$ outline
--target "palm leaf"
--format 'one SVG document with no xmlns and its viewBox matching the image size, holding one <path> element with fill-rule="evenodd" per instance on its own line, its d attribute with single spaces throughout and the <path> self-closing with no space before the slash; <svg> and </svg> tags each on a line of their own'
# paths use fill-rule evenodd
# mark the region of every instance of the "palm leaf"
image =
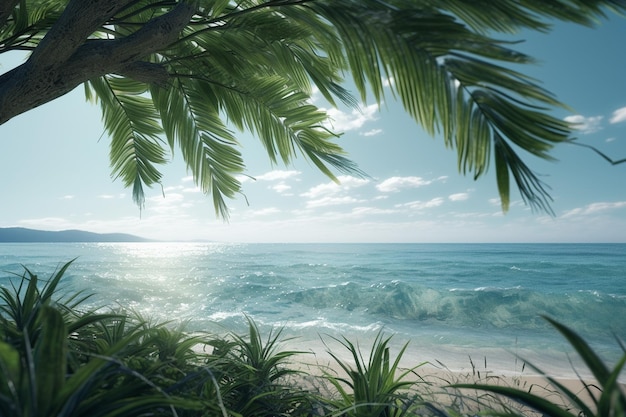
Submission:
<svg viewBox="0 0 626 417">
<path fill-rule="evenodd" d="M 114 178 L 121 178 L 125 187 L 133 187 L 133 199 L 141 208 L 145 201 L 144 185 L 151 186 L 161 181 L 161 174 L 155 165 L 166 163 L 165 154 L 159 135 L 163 132 L 159 120 L 159 115 L 153 105 L 151 100 L 143 95 L 147 91 L 147 87 L 141 83 L 115 76 L 107 76 L 91 81 L 85 86 L 88 92 L 88 98 L 96 95 L 102 106 L 103 117 L 105 125 L 111 137 L 110 159 Z"/>
<path fill-rule="evenodd" d="M 114 175 L 133 188 L 134 201 L 143 204 L 143 186 L 160 182 L 157 165 L 163 163 L 166 155 L 158 135 L 164 132 L 172 150 L 179 149 L 198 186 L 212 196 L 217 214 L 227 216 L 226 198 L 232 198 L 241 188 L 235 177 L 245 169 L 234 135 L 226 126 L 252 132 L 262 142 L 272 163 L 288 163 L 302 154 L 333 180 L 336 171 L 363 175 L 335 142 L 336 137 L 325 129 L 327 115 L 309 102 L 315 86 L 333 106 L 337 99 L 353 107 L 356 101 L 341 84 L 347 76 L 353 81 L 362 102 L 371 96 L 380 105 L 389 93 L 400 100 L 408 114 L 431 135 L 442 137 L 445 145 L 456 149 L 459 172 L 479 178 L 487 172 L 492 156 L 495 160 L 498 189 L 505 212 L 511 199 L 508 175 L 512 174 L 523 200 L 534 208 L 551 212 L 548 190 L 517 152 L 549 160 L 552 146 L 568 139 L 573 127 L 549 113 L 562 104 L 534 80 L 515 70 L 514 66 L 534 63 L 532 58 L 513 49 L 515 44 L 494 39 L 492 31 L 510 33 L 526 28 L 547 32 L 552 18 L 591 26 L 609 11 L 624 12 L 626 6 L 622 0 L 547 0 L 485 2 L 468 0 L 406 2 L 402 0 L 348 0 L 344 1 L 252 0 L 238 2 L 205 0 L 197 2 L 198 12 L 176 42 L 143 59 L 169 74 L 171 81 L 167 86 L 150 87 L 132 80 L 109 76 L 89 82 L 88 93 L 100 97 L 107 130 L 112 137 L 111 159 Z M 124 39 L 154 17 L 165 14 L 173 3 L 132 2 L 99 31 L 114 39 Z M 390 90 L 385 90 L 383 79 L 393 79 Z"/>
<path fill-rule="evenodd" d="M 474 179 L 480 177 L 488 167 L 491 145 L 496 142 L 510 141 L 525 151 L 543 158 L 549 158 L 548 150 L 555 144 L 566 140 L 570 132 L 568 124 L 539 110 L 536 102 L 549 106 L 561 105 L 556 99 L 530 79 L 506 67 L 495 65 L 491 61 L 530 63 L 531 58 L 507 48 L 505 44 L 470 30 L 452 15 L 435 9 L 385 8 L 381 3 L 364 1 L 359 4 L 347 2 L 340 5 L 321 3 L 313 6 L 335 26 L 343 43 L 357 87 L 364 97 L 369 88 L 379 102 L 384 91 L 378 82 L 382 73 L 394 78 L 393 92 L 398 95 L 408 113 L 431 134 L 443 133 L 445 144 L 456 147 L 460 172 L 473 172 Z M 513 172 L 523 199 L 536 208 L 549 211 L 549 195 L 535 174 L 516 156 L 511 147 L 507 145 L 508 158 L 497 155 L 499 191 L 505 211 L 510 199 L 504 167 Z M 374 31 L 368 29 L 381 21 L 386 23 Z"/>
<path fill-rule="evenodd" d="M 243 163 L 236 139 L 220 119 L 218 110 L 209 98 L 213 95 L 210 87 L 196 80 L 188 79 L 177 82 L 169 89 L 152 88 L 154 102 L 162 118 L 166 134 L 172 150 L 176 147 L 180 148 L 184 161 L 193 175 L 194 180 L 204 193 L 212 195 L 216 212 L 223 217 L 227 217 L 228 213 L 224 196 L 231 198 L 240 190 L 240 183 L 235 176 L 243 171 Z"/>
</svg>

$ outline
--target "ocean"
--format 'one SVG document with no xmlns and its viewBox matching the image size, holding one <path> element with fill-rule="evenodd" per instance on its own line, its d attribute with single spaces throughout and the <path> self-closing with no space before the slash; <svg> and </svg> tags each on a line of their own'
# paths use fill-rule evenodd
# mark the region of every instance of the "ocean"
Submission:
<svg viewBox="0 0 626 417">
<path fill-rule="evenodd" d="M 623 354 L 617 339 L 626 340 L 626 244 L 243 244 L 221 243 L 46 243 L 0 244 L 0 285 L 6 286 L 27 268 L 45 279 L 62 264 L 76 258 L 62 282 L 62 294 L 82 291 L 92 295 L 83 308 L 129 308 L 156 322 L 184 323 L 189 332 L 246 333 L 246 316 L 254 320 L 264 333 L 282 328 L 289 348 L 310 352 L 316 360 L 327 360 L 326 350 L 342 351 L 337 339 L 344 337 L 362 347 L 365 355 L 379 331 L 391 337 L 394 350 L 409 342 L 404 361 L 418 363 L 425 361 L 457 371 L 467 370 L 479 363 L 481 368 L 512 374 L 519 373 L 527 361 L 556 376 L 587 375 L 565 340 L 541 316 L 549 316 L 576 330 L 611 365 Z"/>
</svg>

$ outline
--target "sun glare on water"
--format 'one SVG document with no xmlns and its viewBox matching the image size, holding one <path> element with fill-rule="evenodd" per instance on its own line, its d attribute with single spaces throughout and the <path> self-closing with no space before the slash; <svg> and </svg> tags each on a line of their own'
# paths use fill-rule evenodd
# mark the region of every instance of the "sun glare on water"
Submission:
<svg viewBox="0 0 626 417">
<path fill-rule="evenodd" d="M 123 307 L 129 307 L 147 316 L 166 320 L 177 319 L 190 319 L 214 298 L 214 287 L 219 284 L 221 267 L 218 260 L 211 257 L 230 249 L 234 245 L 215 243 L 149 242 L 151 243 L 103 243 L 98 245 L 106 246 L 115 259 L 114 265 L 103 271 L 99 271 L 93 281 L 95 293 L 100 293 L 99 287 L 109 296 L 114 292 L 116 303 Z"/>
</svg>

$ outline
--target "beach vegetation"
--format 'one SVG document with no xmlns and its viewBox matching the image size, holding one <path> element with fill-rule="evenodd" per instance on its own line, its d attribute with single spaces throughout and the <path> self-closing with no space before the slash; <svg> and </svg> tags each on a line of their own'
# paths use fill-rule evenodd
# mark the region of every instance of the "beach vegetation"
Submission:
<svg viewBox="0 0 626 417">
<path fill-rule="evenodd" d="M 547 317 L 543 317 L 549 322 L 564 336 L 580 357 L 594 378 L 594 383 L 579 377 L 584 392 L 574 391 L 558 380 L 532 364 L 528 365 L 545 378 L 556 391 L 560 393 L 560 404 L 527 390 L 512 387 L 484 384 L 456 384 L 456 388 L 471 389 L 494 393 L 506 397 L 535 410 L 545 417 L 579 417 L 622 416 L 626 415 L 626 394 L 624 385 L 619 380 L 626 362 L 626 349 L 618 338 L 624 354 L 612 368 L 608 367 L 581 336 L 565 325 Z"/>
<path fill-rule="evenodd" d="M 391 356 L 389 344 L 391 337 L 385 337 L 380 331 L 373 343 L 367 359 L 363 356 L 361 349 L 347 338 L 338 341 L 342 347 L 348 351 L 354 366 L 329 349 L 329 353 L 338 366 L 339 375 L 327 371 L 326 376 L 338 394 L 338 398 L 331 402 L 335 409 L 341 411 L 346 417 L 400 417 L 414 415 L 415 407 L 423 403 L 418 395 L 411 393 L 411 388 L 419 382 L 419 373 L 415 370 L 426 363 L 419 364 L 409 369 L 403 370 L 399 368 L 401 360 L 408 345 L 404 345 L 394 357 Z"/>
<path fill-rule="evenodd" d="M 21 276 L 19 284 L 2 288 L 0 312 L 0 416 L 24 417 L 47 416 L 66 417 L 75 416 L 118 417 L 135 416 L 155 410 L 167 410 L 184 403 L 186 407 L 194 408 L 189 402 L 167 394 L 157 385 L 158 379 L 149 374 L 143 374 L 127 365 L 134 358 L 149 360 L 152 351 L 132 349 L 146 339 L 149 332 L 138 327 L 113 341 L 102 337 L 101 329 L 110 327 L 109 323 L 123 320 L 119 314 L 96 314 L 92 312 L 80 313 L 76 294 L 64 299 L 68 305 L 55 297 L 58 283 L 71 263 L 66 263 L 39 289 L 39 278 L 28 270 Z"/>
<path fill-rule="evenodd" d="M 281 344 L 287 341 L 280 338 L 283 330 L 270 331 L 265 340 L 256 323 L 247 316 L 249 332 L 244 336 L 231 333 L 225 337 L 211 338 L 208 343 L 213 349 L 210 355 L 207 355 L 205 361 L 208 368 L 212 370 L 218 384 L 209 387 L 212 391 L 213 398 L 219 397 L 225 408 L 235 415 L 260 417 L 267 416 L 307 416 L 316 401 L 307 391 L 289 383 L 301 372 L 291 367 L 289 361 L 302 352 L 280 349 Z"/>
<path fill-rule="evenodd" d="M 573 391 L 557 379 L 528 363 L 546 382 L 541 395 L 535 384 L 527 385 L 515 379 L 505 379 L 478 369 L 473 362 L 471 374 L 430 375 L 422 369 L 428 364 L 421 362 L 405 368 L 407 343 L 396 352 L 392 349 L 390 336 L 379 333 L 365 356 L 358 344 L 346 338 L 331 339 L 339 344 L 338 349 L 325 344 L 335 365 L 324 367 L 308 363 L 308 369 L 297 362 L 306 353 L 283 348 L 282 330 L 270 330 L 265 337 L 256 323 L 247 316 L 248 334 L 187 332 L 184 323 L 153 323 L 135 312 L 118 309 L 83 309 L 83 301 L 89 297 L 79 293 L 63 294 L 59 283 L 72 262 L 67 262 L 47 279 L 40 279 L 28 269 L 0 289 L 0 417 L 126 417 L 149 416 L 206 417 L 327 416 L 332 417 L 485 416 L 625 416 L 626 398 L 620 376 L 626 360 L 626 353 L 612 368 L 607 366 L 581 337 L 564 325 L 546 318 L 569 342 L 584 361 L 596 381 L 581 380 L 583 391 Z"/>
<path fill-rule="evenodd" d="M 132 190 L 132 199 L 141 207 L 145 202 L 144 188 L 161 184 L 162 166 L 178 151 L 197 186 L 212 199 L 217 215 L 228 217 L 227 199 L 242 193 L 240 177 L 246 171 L 237 132 L 248 132 L 260 139 L 271 163 L 288 163 L 301 156 L 336 182 L 336 172 L 365 176 L 340 146 L 326 107 L 355 107 L 370 100 L 381 105 L 388 99 L 397 99 L 409 115 L 430 135 L 441 137 L 445 146 L 456 150 L 459 172 L 479 179 L 493 163 L 503 211 L 509 208 L 512 182 L 528 205 L 551 213 L 549 189 L 527 163 L 528 156 L 552 160 L 551 148 L 560 143 L 572 143 L 576 126 L 553 114 L 567 106 L 519 68 L 535 63 L 532 57 L 517 50 L 512 35 L 524 30 L 547 32 L 556 20 L 593 27 L 610 13 L 626 12 L 625 2 L 612 0 L 500 0 L 494 4 L 469 0 L 441 1 L 369 0 L 166 0 L 6 0 L 0 3 L 0 54 L 21 52 L 26 60 L 0 74 L 0 124 L 58 98 L 83 85 L 87 99 L 101 106 L 104 127 L 109 138 L 111 175 Z M 326 102 L 317 105 L 319 95 Z"/>
</svg>

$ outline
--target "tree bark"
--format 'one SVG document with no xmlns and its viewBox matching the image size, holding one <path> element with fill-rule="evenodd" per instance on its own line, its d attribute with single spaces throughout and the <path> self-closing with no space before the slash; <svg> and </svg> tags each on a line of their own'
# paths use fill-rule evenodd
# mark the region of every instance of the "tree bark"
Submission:
<svg viewBox="0 0 626 417">
<path fill-rule="evenodd" d="M 141 81 L 163 83 L 167 81 L 164 69 L 155 64 L 141 61 L 143 58 L 166 47 L 176 41 L 195 13 L 195 8 L 187 2 L 178 3 L 171 11 L 148 22 L 140 29 L 128 37 L 117 39 L 88 39 L 88 37 L 130 0 L 72 0 L 57 23 L 52 28 L 26 62 L 0 76 L 0 125 L 18 115 L 55 99 L 71 91 L 81 84 L 93 78 L 114 73 L 130 76 Z"/>
<path fill-rule="evenodd" d="M 42 67 L 53 68 L 66 62 L 87 39 L 92 34 L 124 6 L 128 4 L 130 0 L 72 0 L 66 7 L 63 12 L 33 52 L 29 59 L 34 70 Z"/>
</svg>

